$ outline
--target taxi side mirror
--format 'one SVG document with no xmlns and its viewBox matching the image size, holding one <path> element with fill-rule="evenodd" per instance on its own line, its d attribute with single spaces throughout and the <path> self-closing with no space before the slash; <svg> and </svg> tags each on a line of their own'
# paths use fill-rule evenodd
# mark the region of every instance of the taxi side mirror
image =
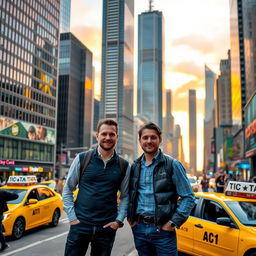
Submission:
<svg viewBox="0 0 256 256">
<path fill-rule="evenodd" d="M 35 204 L 39 201 L 36 199 L 29 199 L 28 202 L 28 204 Z"/>
<path fill-rule="evenodd" d="M 230 218 L 226 217 L 220 217 L 216 219 L 216 223 L 220 225 L 231 227 L 233 227 L 233 224 Z"/>
</svg>

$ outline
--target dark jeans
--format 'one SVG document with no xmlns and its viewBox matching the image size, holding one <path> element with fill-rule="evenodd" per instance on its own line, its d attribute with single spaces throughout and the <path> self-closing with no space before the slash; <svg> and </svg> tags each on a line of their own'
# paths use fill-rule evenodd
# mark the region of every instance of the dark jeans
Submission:
<svg viewBox="0 0 256 256">
<path fill-rule="evenodd" d="M 3 215 L 0 215 L 0 236 L 1 250 L 6 244 L 6 242 L 5 237 L 3 233 L 2 226 Z"/>
<path fill-rule="evenodd" d="M 135 246 L 138 252 L 139 256 L 178 256 L 177 250 L 176 231 L 166 231 L 161 229 L 157 232 L 157 227 L 153 224 L 146 224 L 141 221 L 136 225 L 132 229 L 134 238 Z"/>
<path fill-rule="evenodd" d="M 104 228 L 101 226 L 96 226 L 83 223 L 78 223 L 80 224 L 70 226 L 70 230 L 67 239 L 65 250 L 65 256 L 83 256 L 85 255 L 90 242 L 91 244 L 91 256 L 110 256 L 114 241 L 116 232 L 117 231 L 110 228 Z"/>
</svg>

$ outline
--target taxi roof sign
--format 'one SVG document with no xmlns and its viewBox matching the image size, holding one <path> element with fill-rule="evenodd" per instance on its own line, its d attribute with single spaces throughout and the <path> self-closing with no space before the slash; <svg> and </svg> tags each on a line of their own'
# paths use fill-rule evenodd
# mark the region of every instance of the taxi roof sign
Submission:
<svg viewBox="0 0 256 256">
<path fill-rule="evenodd" d="M 37 180 L 36 176 L 32 175 L 30 176 L 10 176 L 8 179 L 7 184 L 10 185 L 10 184 L 15 185 L 28 185 L 37 184 Z"/>
<path fill-rule="evenodd" d="M 244 182 L 233 181 L 229 181 L 229 182 L 225 191 L 225 194 L 229 196 L 233 196 L 249 198 L 256 198 L 256 183 Z"/>
</svg>

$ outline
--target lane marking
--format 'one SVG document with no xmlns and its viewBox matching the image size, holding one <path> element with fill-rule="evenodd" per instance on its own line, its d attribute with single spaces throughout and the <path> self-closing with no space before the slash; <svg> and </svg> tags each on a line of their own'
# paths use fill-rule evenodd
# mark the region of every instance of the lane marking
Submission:
<svg viewBox="0 0 256 256">
<path fill-rule="evenodd" d="M 35 246 L 48 241 L 54 239 L 55 239 L 62 236 L 66 235 L 69 231 L 67 231 L 65 232 L 55 236 L 51 237 L 48 238 L 34 243 L 26 246 L 22 248 L 14 250 L 4 254 L 1 254 L 1 256 L 6 256 L 11 255 L 18 252 L 22 251 Z"/>
</svg>

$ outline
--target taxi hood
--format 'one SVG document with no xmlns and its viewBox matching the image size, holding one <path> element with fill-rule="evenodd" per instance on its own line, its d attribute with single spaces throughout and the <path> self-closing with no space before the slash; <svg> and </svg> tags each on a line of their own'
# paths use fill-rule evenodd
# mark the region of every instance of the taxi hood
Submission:
<svg viewBox="0 0 256 256">
<path fill-rule="evenodd" d="M 20 205 L 18 204 L 7 204 L 9 211 L 11 211 L 15 209 Z"/>
</svg>

